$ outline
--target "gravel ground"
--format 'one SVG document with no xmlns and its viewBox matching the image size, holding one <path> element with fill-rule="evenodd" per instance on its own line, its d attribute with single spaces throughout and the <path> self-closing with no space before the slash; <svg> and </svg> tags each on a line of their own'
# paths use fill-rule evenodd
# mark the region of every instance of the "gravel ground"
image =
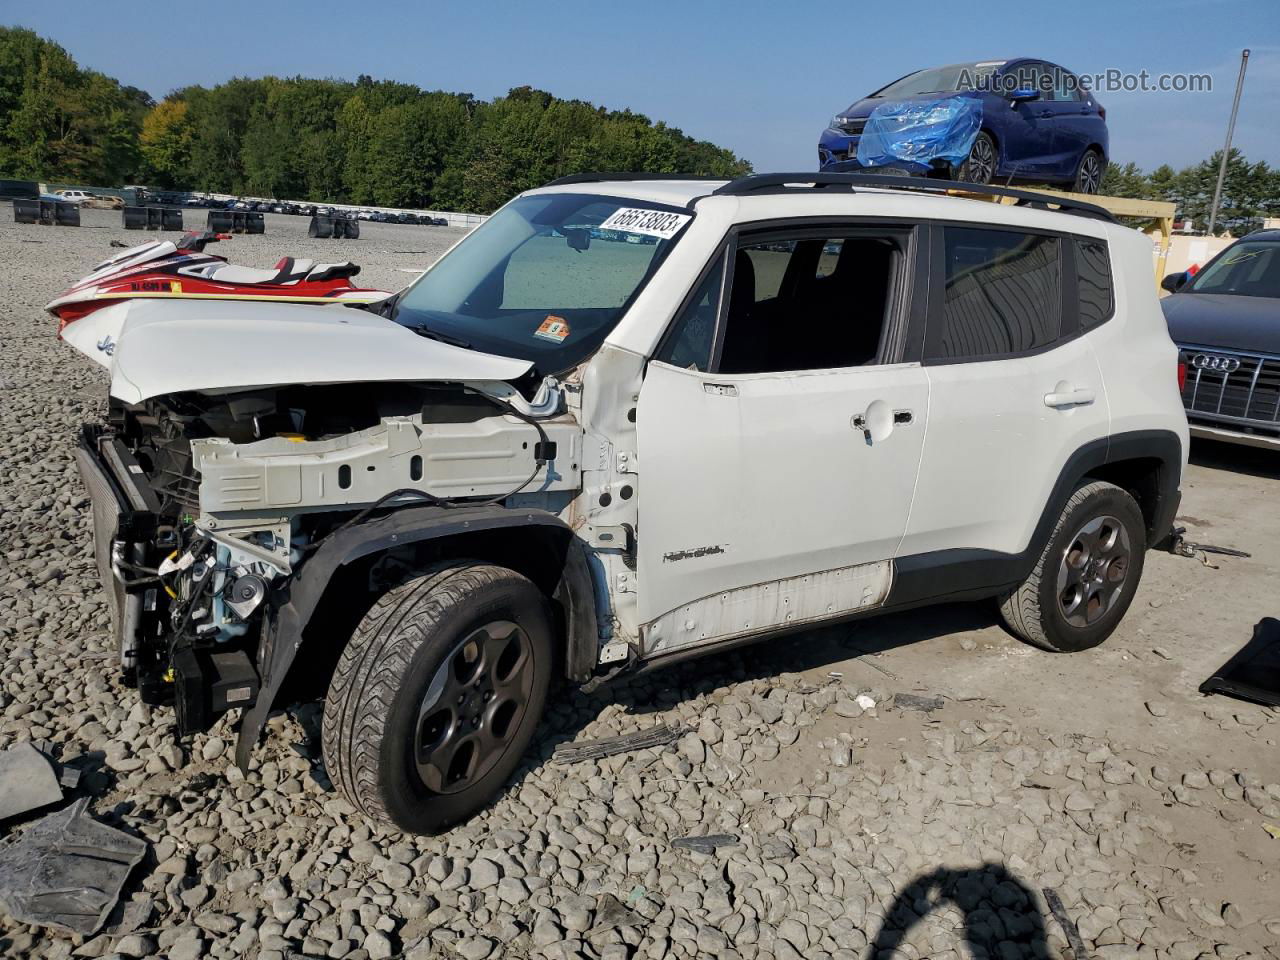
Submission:
<svg viewBox="0 0 1280 960">
<path fill-rule="evenodd" d="M 1280 957 L 1279 843 L 1262 826 L 1280 821 L 1277 711 L 1196 693 L 1196 687 L 1274 608 L 1280 548 L 1280 455 L 1197 446 L 1185 490 L 1183 519 L 1197 539 L 1252 551 L 1252 559 L 1193 560 L 1153 554 L 1137 601 L 1116 635 L 1098 651 L 1057 657 L 1022 646 L 1000 629 L 989 605 L 954 605 L 835 628 L 644 677 L 597 694 L 561 697 L 529 761 L 486 815 L 439 838 L 405 838 L 359 818 L 331 789 L 319 756 L 316 704 L 278 714 L 246 777 L 230 764 L 231 724 L 195 739 L 185 765 L 166 711 L 151 713 L 115 679 L 90 549 L 88 505 L 72 464 L 73 430 L 102 411 L 103 377 L 52 336 L 54 323 L 39 307 L 109 253 L 109 239 L 139 240 L 119 228 L 119 212 L 85 211 L 82 229 L 17 227 L 0 207 L 0 611 L 0 747 L 44 737 L 81 767 L 95 817 L 150 840 L 150 853 L 125 890 L 136 927 L 86 940 L 23 926 L 0 913 L 0 957 L 373 957 L 734 958 L 1057 957 L 1071 954 L 1041 890 L 1055 888 L 1093 958 Z M 281 254 L 354 258 L 370 284 L 399 287 L 461 231 L 365 223 L 359 242 L 307 241 L 304 219 L 268 215 L 268 233 L 218 247 L 236 262 L 269 267 Z M 554 744 L 630 732 L 660 722 L 682 723 L 690 731 L 674 746 L 562 767 L 549 761 Z M 726 833 L 737 841 L 710 854 L 678 848 L 675 838 Z M 897 692 L 944 698 L 933 712 L 894 707 Z"/>
</svg>

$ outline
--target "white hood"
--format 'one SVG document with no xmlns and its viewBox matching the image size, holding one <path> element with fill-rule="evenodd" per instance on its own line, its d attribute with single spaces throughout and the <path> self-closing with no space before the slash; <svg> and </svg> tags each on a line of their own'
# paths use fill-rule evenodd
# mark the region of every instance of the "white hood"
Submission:
<svg viewBox="0 0 1280 960">
<path fill-rule="evenodd" d="M 455 382 L 512 380 L 529 371 L 531 362 L 486 354 L 427 339 L 387 319 L 365 311 L 341 307 L 254 302 L 179 300 L 129 300 L 94 312 L 62 329 L 61 338 L 111 371 L 111 395 L 131 405 L 159 395 L 189 391 L 220 392 L 276 385 L 393 381 Z"/>
</svg>

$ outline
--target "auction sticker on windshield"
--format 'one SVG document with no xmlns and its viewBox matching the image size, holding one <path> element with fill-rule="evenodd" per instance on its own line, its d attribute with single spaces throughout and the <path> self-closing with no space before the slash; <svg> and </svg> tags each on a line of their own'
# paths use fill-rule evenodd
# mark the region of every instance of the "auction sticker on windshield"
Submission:
<svg viewBox="0 0 1280 960">
<path fill-rule="evenodd" d="M 599 229 L 635 233 L 657 237 L 663 239 L 670 239 L 691 219 L 693 215 L 639 208 L 620 208 L 600 224 Z"/>
<path fill-rule="evenodd" d="M 534 336 L 557 343 L 563 342 L 570 335 L 570 326 L 564 318 L 549 314 L 542 323 L 534 332 Z"/>
</svg>

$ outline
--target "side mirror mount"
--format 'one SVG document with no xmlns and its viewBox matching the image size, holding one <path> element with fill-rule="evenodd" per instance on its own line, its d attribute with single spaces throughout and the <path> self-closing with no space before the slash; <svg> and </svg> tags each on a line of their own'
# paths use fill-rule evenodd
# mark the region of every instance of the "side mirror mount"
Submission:
<svg viewBox="0 0 1280 960">
<path fill-rule="evenodd" d="M 1019 88 L 1014 90 L 1010 93 L 1008 98 L 1010 102 L 1015 104 L 1023 102 L 1032 101 L 1040 99 L 1040 92 L 1032 88 Z"/>
<path fill-rule="evenodd" d="M 1162 289 L 1170 293 L 1176 293 L 1184 286 L 1189 278 L 1187 272 L 1178 272 L 1166 275 L 1162 280 L 1160 285 Z"/>
</svg>

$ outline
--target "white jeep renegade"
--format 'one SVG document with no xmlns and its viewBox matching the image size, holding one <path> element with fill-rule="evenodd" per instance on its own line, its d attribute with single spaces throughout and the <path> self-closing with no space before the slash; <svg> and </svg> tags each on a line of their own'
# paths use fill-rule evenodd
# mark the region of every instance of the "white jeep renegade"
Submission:
<svg viewBox="0 0 1280 960">
<path fill-rule="evenodd" d="M 945 195 L 956 183 L 792 173 L 724 180 L 573 176 L 515 198 L 393 299 L 365 307 L 142 300 L 110 306 L 68 326 L 62 336 L 111 369 L 110 422 L 83 428 L 79 462 L 93 497 L 98 561 L 110 593 L 123 671 L 149 703 L 173 702 L 182 734 L 207 728 L 223 711 L 244 708 L 237 759 L 244 765 L 273 706 L 324 695 L 323 751 L 330 776 L 357 808 L 411 831 L 436 831 L 480 808 L 516 770 L 557 676 L 578 683 L 825 623 L 947 599 L 995 599 L 1013 633 L 1050 651 L 1078 651 L 1103 642 L 1131 604 L 1148 550 L 1171 531 L 1188 444 L 1173 347 L 1156 300 L 1148 240 L 1090 205 L 986 187 L 1014 205 Z"/>
</svg>

